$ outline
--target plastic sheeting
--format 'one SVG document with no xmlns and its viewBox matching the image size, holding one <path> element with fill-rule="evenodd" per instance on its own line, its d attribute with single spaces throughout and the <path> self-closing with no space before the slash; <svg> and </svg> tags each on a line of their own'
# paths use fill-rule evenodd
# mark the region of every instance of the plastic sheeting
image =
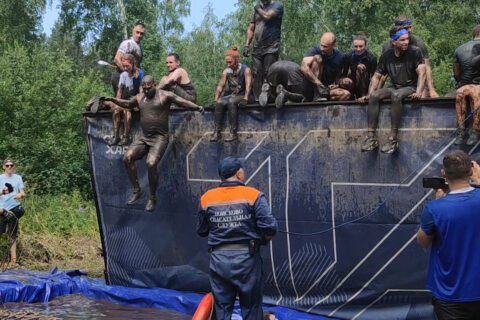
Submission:
<svg viewBox="0 0 480 320">
<path fill-rule="evenodd" d="M 203 296 L 197 293 L 188 293 L 162 288 L 145 289 L 141 288 L 131 288 L 119 286 L 109 286 L 101 279 L 88 277 L 82 272 L 78 270 L 63 271 L 53 268 L 49 273 L 21 270 L 11 270 L 0 273 L 0 294 L 4 303 L 11 302 L 45 303 L 60 296 L 68 294 L 81 294 L 89 298 L 99 300 L 105 300 L 129 306 L 143 308 L 154 308 L 162 310 L 174 310 L 184 314 L 193 315 Z M 322 320 L 326 318 L 280 307 L 265 306 L 264 309 L 273 311 L 280 320 L 287 319 L 308 320 Z M 241 319 L 238 302 L 235 309 L 236 319 Z"/>
<path fill-rule="evenodd" d="M 333 103 L 303 105 L 283 108 L 243 109 L 239 112 L 239 141 L 232 143 L 208 142 L 213 125 L 212 112 L 201 115 L 193 112 L 173 111 L 170 120 L 170 143 L 159 166 L 159 184 L 156 209 L 151 213 L 144 211 L 147 195 L 134 205 L 127 206 L 126 201 L 132 190 L 123 161 L 124 147 L 109 147 L 105 142 L 112 131 L 110 114 L 85 115 L 86 130 L 108 278 L 111 284 L 136 287 L 162 287 L 184 291 L 209 292 L 207 240 L 197 236 L 195 228 L 199 199 L 203 192 L 218 185 L 217 163 L 228 155 L 246 158 L 247 184 L 264 192 L 279 223 L 279 232 L 270 244 L 262 248 L 265 277 L 264 302 L 326 316 L 353 319 L 432 319 L 431 294 L 425 288 L 429 252 L 416 245 L 415 237 L 424 203 L 433 199 L 431 191 L 422 188 L 422 176 L 439 176 L 443 155 L 454 148 L 452 135 L 457 127 L 452 100 L 433 99 L 405 104 L 400 135 L 400 150 L 393 155 L 360 151 L 367 125 L 365 106 L 349 103 L 337 106 Z M 380 146 L 387 140 L 390 129 L 390 105 L 382 104 L 378 131 Z M 137 162 L 141 187 L 148 195 L 148 185 L 145 162 L 143 158 Z M 138 114 L 134 114 L 133 133 L 139 131 Z M 464 149 L 478 157 L 476 146 Z"/>
</svg>

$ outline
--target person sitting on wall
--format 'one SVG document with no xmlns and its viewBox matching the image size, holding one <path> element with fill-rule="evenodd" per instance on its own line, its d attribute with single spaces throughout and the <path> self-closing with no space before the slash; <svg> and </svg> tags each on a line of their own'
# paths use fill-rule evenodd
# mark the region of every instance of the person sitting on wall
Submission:
<svg viewBox="0 0 480 320">
<path fill-rule="evenodd" d="M 475 145 L 480 139 L 480 115 L 477 111 L 473 117 L 473 123 L 471 132 L 469 137 L 468 129 L 466 128 L 465 121 L 467 113 L 467 101 L 469 101 L 472 111 L 480 107 L 480 69 L 477 65 L 477 58 L 480 53 L 480 25 L 476 25 L 473 29 L 472 35 L 473 39 L 463 44 L 456 49 L 454 55 L 453 72 L 457 83 L 455 96 L 456 100 L 455 105 L 456 106 L 457 120 L 460 129 L 454 144 L 460 145 L 464 144 L 471 145 Z"/>
<path fill-rule="evenodd" d="M 109 97 L 104 97 L 103 101 L 111 101 L 120 107 L 132 109 L 138 107 L 140 111 L 140 119 L 141 133 L 137 139 L 133 142 L 124 155 L 124 160 L 128 173 L 130 179 L 133 185 L 133 193 L 128 199 L 127 204 L 132 204 L 138 201 L 141 197 L 142 193 L 138 179 L 135 161 L 142 158 L 147 155 L 146 163 L 148 171 L 148 176 L 150 192 L 150 196 L 145 209 L 147 211 L 153 211 L 156 203 L 156 194 L 158 182 L 157 166 L 166 151 L 169 141 L 169 122 L 170 108 L 173 102 L 178 106 L 186 108 L 192 108 L 203 113 L 203 107 L 195 104 L 176 95 L 172 92 L 158 89 L 155 86 L 153 77 L 147 75 L 142 80 L 142 92 L 128 100 Z"/>
<path fill-rule="evenodd" d="M 124 71 L 120 76 L 116 98 L 121 99 L 129 99 L 140 92 L 141 84 L 144 75 L 144 71 L 136 67 L 135 57 L 131 54 L 124 54 L 121 60 Z M 130 136 L 131 122 L 131 110 L 121 108 L 110 101 L 105 101 L 104 106 L 109 107 L 113 112 L 112 118 L 114 135 L 111 141 L 109 141 L 109 145 L 114 145 L 118 144 L 123 145 L 128 145 L 131 140 Z M 122 114 L 124 119 L 124 133 L 120 140 L 119 131 L 119 126 Z"/>
<path fill-rule="evenodd" d="M 244 107 L 249 101 L 253 103 L 253 99 L 250 93 L 252 85 L 252 76 L 250 68 L 239 62 L 240 57 L 238 51 L 238 46 L 235 45 L 225 53 L 225 60 L 227 67 L 223 72 L 216 89 L 214 101 L 213 105 L 215 109 L 214 114 L 214 130 L 210 138 L 211 143 L 217 141 L 221 138 L 221 131 L 225 106 L 227 109 L 228 117 L 230 125 L 230 133 L 224 139 L 225 142 L 230 142 L 238 139 L 238 107 Z"/>
<path fill-rule="evenodd" d="M 423 40 L 419 36 L 412 34 L 412 28 L 413 24 L 411 19 L 405 15 L 400 15 L 395 19 L 394 24 L 397 31 L 401 29 L 407 29 L 409 36 L 409 45 L 418 47 L 421 51 L 425 62 L 425 75 L 426 73 L 424 91 L 421 98 L 436 98 L 439 96 L 436 91 L 434 85 L 432 72 L 428 54 L 427 48 Z M 387 50 L 392 48 L 391 41 L 387 41 L 382 48 L 382 54 Z M 380 85 L 380 89 L 382 87 L 385 81 L 385 78 L 383 78 Z"/>
<path fill-rule="evenodd" d="M 377 66 L 377 57 L 367 49 L 367 38 L 364 32 L 360 31 L 353 37 L 353 51 L 348 56 L 349 68 L 350 70 L 349 77 L 353 82 L 353 92 L 356 98 L 359 98 L 368 94 L 369 84 L 370 86 L 370 80 L 374 74 Z"/>
<path fill-rule="evenodd" d="M 281 108 L 287 100 L 294 102 L 312 101 L 313 97 L 313 86 L 304 76 L 299 65 L 291 61 L 286 61 L 282 60 L 274 63 L 269 68 L 266 78 L 266 82 L 262 87 L 262 91 L 259 98 L 259 104 L 264 107 L 268 102 L 268 100 L 275 101 L 276 108 Z"/>
<path fill-rule="evenodd" d="M 169 53 L 166 59 L 166 65 L 170 75 L 163 77 L 158 85 L 159 89 L 172 91 L 177 95 L 183 98 L 192 102 L 196 103 L 196 92 L 192 82 L 186 70 L 179 66 L 181 63 L 179 55 L 175 53 Z"/>
<path fill-rule="evenodd" d="M 425 79 L 425 66 L 421 51 L 416 47 L 408 45 L 409 41 L 408 31 L 404 29 L 398 30 L 393 26 L 390 31 L 391 40 L 393 47 L 382 54 L 379 61 L 376 71 L 370 82 L 369 91 L 367 95 L 358 99 L 359 104 L 368 102 L 367 114 L 368 122 L 368 134 L 361 148 L 362 151 L 371 151 L 378 148 L 378 140 L 376 132 L 380 110 L 380 101 L 390 97 L 392 105 L 391 114 L 391 132 L 387 142 L 382 148 L 381 151 L 388 154 L 395 152 L 399 147 L 398 132 L 401 122 L 403 105 L 402 100 L 407 97 L 414 99 L 420 99 L 422 95 Z M 388 75 L 392 81 L 389 87 L 376 90 L 382 75 Z"/>
<path fill-rule="evenodd" d="M 335 34 L 331 32 L 327 32 L 322 35 L 319 46 L 312 47 L 306 54 L 301 63 L 301 70 L 304 75 L 314 86 L 314 101 L 324 101 L 328 99 L 341 101 L 350 99 L 351 94 L 352 84 L 352 80 L 347 77 L 348 69 L 348 63 L 346 55 L 339 51 L 336 47 L 336 38 Z"/>
</svg>

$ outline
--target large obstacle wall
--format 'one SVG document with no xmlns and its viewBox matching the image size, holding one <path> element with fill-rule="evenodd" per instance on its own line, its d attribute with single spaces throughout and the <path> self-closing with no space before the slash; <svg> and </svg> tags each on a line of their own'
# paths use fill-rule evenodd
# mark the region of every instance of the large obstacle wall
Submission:
<svg viewBox="0 0 480 320">
<path fill-rule="evenodd" d="M 207 241 L 194 232 L 200 195 L 208 189 L 218 185 L 217 164 L 220 159 L 230 155 L 246 158 L 247 184 L 264 192 L 279 223 L 279 232 L 271 243 L 262 249 L 265 279 L 264 302 L 338 318 L 355 319 L 431 319 L 433 315 L 430 303 L 431 295 L 425 288 L 429 251 L 418 247 L 415 237 L 424 203 L 433 199 L 432 191 L 422 188 L 422 176 L 438 176 L 444 154 L 454 148 L 455 113 L 452 100 L 436 99 L 407 104 L 404 110 L 403 127 L 400 131 L 400 150 L 391 156 L 377 151 L 362 154 L 360 147 L 366 132 L 366 107 L 352 103 L 292 106 L 279 110 L 272 108 L 247 108 L 240 111 L 240 140 L 234 143 L 211 143 L 208 139 L 212 129 L 213 115 L 209 110 L 204 115 L 188 111 L 172 111 L 170 144 L 159 166 L 159 186 L 155 211 L 150 213 L 144 210 L 148 195 L 148 184 L 144 159 L 137 161 L 141 183 L 145 196 L 135 205 L 127 206 L 126 201 L 132 190 L 123 161 L 123 147 L 108 147 L 105 141 L 112 132 L 110 114 L 85 114 L 86 131 L 108 279 L 111 284 L 141 287 L 163 287 L 186 291 L 209 292 Z M 387 140 L 390 124 L 390 105 L 382 105 L 379 134 L 380 144 Z M 134 118 L 133 132 L 139 131 L 138 114 Z M 465 150 L 477 155 L 474 146 Z"/>
</svg>

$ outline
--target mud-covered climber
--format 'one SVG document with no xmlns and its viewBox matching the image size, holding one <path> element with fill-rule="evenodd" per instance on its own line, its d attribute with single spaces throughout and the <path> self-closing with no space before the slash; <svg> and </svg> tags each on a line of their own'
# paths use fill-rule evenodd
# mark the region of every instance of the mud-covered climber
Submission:
<svg viewBox="0 0 480 320">
<path fill-rule="evenodd" d="M 382 152 L 389 154 L 394 152 L 399 148 L 398 132 L 402 119 L 403 99 L 409 97 L 413 99 L 420 99 L 422 95 L 425 79 L 425 65 L 421 51 L 417 47 L 409 46 L 409 38 L 408 31 L 404 29 L 398 30 L 393 26 L 390 32 L 391 40 L 393 47 L 382 54 L 375 73 L 371 80 L 369 91 L 367 95 L 358 99 L 359 103 L 365 103 L 368 101 L 367 113 L 368 125 L 368 133 L 366 138 L 361 147 L 361 151 L 371 151 L 377 149 L 379 144 L 376 132 L 380 111 L 380 101 L 386 99 L 390 98 L 392 103 L 391 114 L 391 131 L 388 140 L 381 149 Z M 375 90 L 383 75 L 388 75 L 392 81 L 389 87 Z"/>
<path fill-rule="evenodd" d="M 436 98 L 439 96 L 435 90 L 433 76 L 432 72 L 429 58 L 427 48 L 423 40 L 419 36 L 412 34 L 413 25 L 413 21 L 409 17 L 404 15 L 401 15 L 395 18 L 394 25 L 397 30 L 404 29 L 408 31 L 409 37 L 409 45 L 412 46 L 418 47 L 422 53 L 424 59 L 425 65 L 425 81 L 424 90 L 421 98 Z M 382 54 L 387 50 L 392 48 L 391 41 L 387 41 L 382 48 Z M 384 77 L 379 84 L 382 88 L 386 78 Z"/>
<path fill-rule="evenodd" d="M 256 100 L 258 100 L 265 77 L 271 64 L 278 60 L 278 54 L 281 37 L 281 27 L 283 15 L 283 5 L 281 2 L 269 0 L 260 0 L 261 4 L 255 5 L 253 15 L 246 32 L 243 54 L 246 58 L 250 56 L 250 44 L 254 38 L 252 58 L 253 90 Z"/>
<path fill-rule="evenodd" d="M 210 282 L 214 297 L 216 319 L 231 319 L 235 299 L 238 294 L 243 320 L 262 320 L 262 259 L 260 253 L 260 245 L 268 243 L 277 232 L 277 222 L 271 211 L 264 194 L 254 188 L 245 186 L 246 176 L 241 162 L 238 158 L 227 157 L 218 164 L 218 173 L 222 180 L 220 186 L 204 193 L 201 198 L 196 229 L 198 234 L 203 237 L 208 237 L 208 244 L 210 248 Z"/>
<path fill-rule="evenodd" d="M 15 163 L 12 159 L 8 158 L 3 161 L 3 169 L 4 173 L 0 177 L 0 235 L 7 232 L 9 238 L 10 262 L 14 264 L 17 262 L 16 242 L 19 225 L 19 219 L 24 215 L 25 211 L 18 200 L 25 198 L 24 184 L 21 176 L 15 173 Z"/>
<path fill-rule="evenodd" d="M 349 72 L 349 77 L 353 82 L 353 93 L 357 99 L 358 98 L 367 95 L 371 79 L 375 72 L 377 65 L 377 59 L 375 55 L 368 50 L 368 43 L 367 38 L 364 32 L 359 31 L 353 38 L 353 49 L 348 56 Z"/>
<path fill-rule="evenodd" d="M 143 55 L 143 50 L 140 44 L 145 34 L 145 25 L 141 22 L 136 22 L 132 30 L 132 36 L 126 40 L 122 41 L 118 48 L 114 58 L 114 63 L 117 67 L 117 71 L 112 75 L 111 83 L 116 96 L 118 89 L 118 85 L 121 73 L 123 72 L 122 58 L 124 54 L 132 54 L 135 58 L 135 63 L 138 68 L 140 68 Z"/>
<path fill-rule="evenodd" d="M 238 107 L 244 107 L 248 102 L 253 102 L 253 98 L 251 94 L 252 80 L 252 75 L 249 67 L 239 62 L 240 58 L 237 45 L 233 47 L 225 53 L 225 62 L 227 66 L 222 73 L 220 80 L 216 88 L 214 100 L 213 104 L 214 108 L 214 129 L 210 139 L 211 143 L 217 141 L 221 138 L 221 133 L 224 111 L 226 107 L 230 127 L 228 135 L 224 137 L 224 141 L 229 142 L 234 141 L 238 139 Z"/>
<path fill-rule="evenodd" d="M 468 111 L 467 104 L 473 112 L 480 107 L 480 68 L 477 64 L 476 60 L 480 54 L 480 25 L 476 25 L 473 29 L 472 34 L 472 40 L 461 45 L 455 50 L 454 57 L 453 70 L 454 76 L 457 82 L 455 95 L 456 101 L 455 103 L 458 123 L 460 129 L 454 144 L 460 145 L 465 144 L 470 145 L 474 145 L 480 140 L 480 114 L 478 111 L 474 114 L 472 128 L 469 134 L 465 121 Z"/>
<path fill-rule="evenodd" d="M 301 70 L 304 75 L 314 86 L 314 101 L 337 100 L 343 101 L 351 98 L 352 80 L 347 77 L 348 71 L 348 65 L 347 56 L 336 48 L 336 38 L 335 34 L 331 32 L 327 32 L 322 35 L 319 46 L 311 47 L 301 62 Z"/>
<path fill-rule="evenodd" d="M 127 100 L 136 95 L 140 92 L 141 84 L 144 75 L 144 71 L 136 67 L 136 60 L 132 54 L 124 54 L 121 60 L 124 71 L 120 76 L 116 98 Z M 131 125 L 131 110 L 122 108 L 110 101 L 104 101 L 104 106 L 109 107 L 112 111 L 113 132 L 113 136 L 110 141 L 107 141 L 109 145 L 114 145 L 118 144 L 123 145 L 128 145 L 131 141 L 130 133 Z M 124 122 L 124 131 L 122 136 L 120 138 L 119 128 L 122 115 Z"/>
<path fill-rule="evenodd" d="M 172 91 L 177 95 L 183 98 L 192 102 L 196 103 L 196 92 L 192 82 L 186 70 L 179 65 L 181 65 L 180 56 L 176 53 L 169 53 L 166 58 L 166 64 L 169 74 L 163 77 L 157 87 L 160 89 Z"/>
<path fill-rule="evenodd" d="M 312 101 L 313 97 L 313 86 L 304 76 L 299 65 L 295 62 L 282 60 L 276 62 L 271 65 L 268 71 L 265 83 L 262 87 L 262 91 L 259 98 L 259 104 L 265 106 L 270 101 L 274 101 L 277 108 L 282 108 L 286 101 L 297 102 Z"/>
<path fill-rule="evenodd" d="M 146 211 L 153 211 L 156 203 L 156 195 L 158 180 L 157 165 L 162 158 L 169 142 L 169 116 L 172 103 L 180 107 L 195 109 L 197 111 L 203 112 L 203 107 L 195 104 L 176 95 L 172 92 L 158 89 L 155 86 L 153 77 L 146 75 L 142 81 L 142 86 L 143 92 L 138 94 L 130 100 L 126 100 L 109 97 L 105 97 L 104 100 L 113 102 L 121 107 L 131 109 L 138 107 L 140 111 L 140 117 L 141 133 L 137 139 L 130 145 L 124 156 L 124 160 L 129 177 L 133 185 L 133 193 L 129 198 L 127 204 L 132 204 L 136 202 L 141 198 L 142 194 L 138 179 L 135 161 L 147 156 L 146 163 L 148 171 L 148 177 L 150 192 L 149 200 L 146 206 Z"/>
</svg>

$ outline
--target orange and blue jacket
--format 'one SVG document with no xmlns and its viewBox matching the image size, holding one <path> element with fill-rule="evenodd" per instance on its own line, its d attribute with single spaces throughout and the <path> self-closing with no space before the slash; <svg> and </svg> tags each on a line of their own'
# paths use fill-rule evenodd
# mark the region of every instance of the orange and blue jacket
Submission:
<svg viewBox="0 0 480 320">
<path fill-rule="evenodd" d="M 254 240 L 263 241 L 264 236 L 272 236 L 276 233 L 277 227 L 277 222 L 270 209 L 263 193 L 254 188 L 246 186 L 240 182 L 222 182 L 218 188 L 211 189 L 204 193 L 201 199 L 201 207 L 198 213 L 197 232 L 202 237 L 208 236 L 208 245 L 213 246 L 228 243 L 248 243 L 249 240 Z"/>
</svg>

